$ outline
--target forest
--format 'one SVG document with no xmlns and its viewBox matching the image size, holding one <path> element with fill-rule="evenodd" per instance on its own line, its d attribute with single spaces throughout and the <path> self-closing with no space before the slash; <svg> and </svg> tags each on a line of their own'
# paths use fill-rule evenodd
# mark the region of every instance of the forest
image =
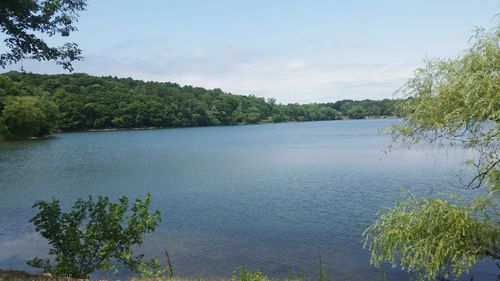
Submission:
<svg viewBox="0 0 500 281">
<path fill-rule="evenodd" d="M 350 119 L 362 119 L 368 117 L 394 116 L 393 107 L 398 100 L 389 99 L 353 101 L 347 100 L 324 103 L 298 104 L 279 104 L 274 98 L 267 99 L 250 95 L 236 95 L 217 89 L 208 90 L 200 87 L 184 86 L 168 82 L 147 82 L 130 78 L 98 77 L 85 74 L 66 74 L 52 75 L 17 72 L 0 73 L 0 136 L 13 139 L 45 136 L 57 131 L 70 131 L 119 128 L 143 128 L 154 127 L 158 128 L 227 125 Z"/>
</svg>

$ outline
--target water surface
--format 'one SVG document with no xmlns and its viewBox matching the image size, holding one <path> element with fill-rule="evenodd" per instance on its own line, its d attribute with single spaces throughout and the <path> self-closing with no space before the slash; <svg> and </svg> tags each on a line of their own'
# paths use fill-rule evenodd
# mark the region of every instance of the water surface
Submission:
<svg viewBox="0 0 500 281">
<path fill-rule="evenodd" d="M 46 140 L 0 143 L 0 268 L 30 269 L 24 262 L 37 255 L 43 257 L 47 250 L 46 242 L 36 234 L 28 221 L 35 214 L 31 207 L 35 200 L 57 197 L 68 207 L 74 200 L 91 195 L 105 195 L 115 198 L 125 195 L 132 198 L 142 198 L 149 192 L 152 196 L 153 208 L 160 210 L 162 221 L 156 232 L 148 236 L 141 250 L 149 256 L 163 257 L 163 249 L 168 248 L 177 275 L 191 277 L 229 277 L 232 271 L 241 264 L 264 271 L 271 276 L 285 276 L 290 268 L 303 268 L 307 273 L 316 270 L 318 255 L 332 265 L 333 273 L 341 279 L 351 275 L 354 280 L 371 280 L 377 275 L 377 270 L 369 265 L 369 253 L 362 249 L 361 233 L 376 217 L 376 212 L 384 207 L 390 207 L 399 197 L 401 187 L 408 187 L 416 193 L 427 193 L 429 189 L 460 192 L 467 196 L 471 192 L 458 189 L 457 174 L 463 174 L 459 166 L 463 158 L 460 149 L 424 147 L 384 153 L 391 139 L 377 132 L 396 120 L 360 120 L 278 124 L 247 126 L 105 132 L 65 133 Z M 475 268 L 476 280 L 495 280 L 495 270 L 491 263 L 483 263 Z M 408 280 L 408 274 L 386 268 L 390 280 Z"/>
</svg>

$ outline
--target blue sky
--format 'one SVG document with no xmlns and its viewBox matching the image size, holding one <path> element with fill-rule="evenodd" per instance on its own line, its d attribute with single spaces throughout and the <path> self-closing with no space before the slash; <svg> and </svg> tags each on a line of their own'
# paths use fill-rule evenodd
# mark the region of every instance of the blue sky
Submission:
<svg viewBox="0 0 500 281">
<path fill-rule="evenodd" d="M 357 1 L 229 0 L 130 1 L 126 0 L 89 0 L 87 10 L 81 14 L 77 32 L 68 38 L 78 43 L 84 52 L 85 60 L 74 64 L 76 72 L 160 81 L 167 81 L 209 88 L 219 88 L 237 94 L 252 94 L 265 97 L 274 97 L 280 102 L 323 102 L 349 98 L 356 99 L 393 97 L 395 91 L 426 58 L 455 57 L 465 48 L 475 26 L 492 27 L 495 23 L 493 18 L 500 10 L 500 1 L 481 0 L 455 1 Z M 45 73 L 60 73 L 65 72 L 54 64 L 24 61 L 23 66 L 26 71 Z M 20 69 L 18 65 L 9 67 L 5 70 Z"/>
</svg>

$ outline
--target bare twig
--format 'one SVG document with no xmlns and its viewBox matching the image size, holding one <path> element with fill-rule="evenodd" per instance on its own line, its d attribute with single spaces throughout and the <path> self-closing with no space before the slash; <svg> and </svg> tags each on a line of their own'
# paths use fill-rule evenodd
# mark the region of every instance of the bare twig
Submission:
<svg viewBox="0 0 500 281">
<path fill-rule="evenodd" d="M 170 258 L 169 254 L 166 248 L 165 249 L 165 254 L 167 263 L 167 267 L 169 278 L 173 278 L 174 272 L 173 274 L 173 269 Z"/>
</svg>

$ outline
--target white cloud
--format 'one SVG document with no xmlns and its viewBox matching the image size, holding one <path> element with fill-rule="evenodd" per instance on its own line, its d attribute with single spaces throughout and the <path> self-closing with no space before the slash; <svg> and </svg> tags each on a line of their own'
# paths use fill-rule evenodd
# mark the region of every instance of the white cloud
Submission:
<svg viewBox="0 0 500 281">
<path fill-rule="evenodd" d="M 275 97 L 278 102 L 289 103 L 327 102 L 342 99 L 372 99 L 391 98 L 393 94 L 410 75 L 412 70 L 419 64 L 409 61 L 385 61 L 372 58 L 365 54 L 365 58 L 357 56 L 353 53 L 320 51 L 315 48 L 315 52 L 299 51 L 280 52 L 276 51 L 256 51 L 237 46 L 230 46 L 220 49 L 188 50 L 181 54 L 159 53 L 150 52 L 134 56 L 127 56 L 118 52 L 111 55 L 87 55 L 85 61 L 74 64 L 77 72 L 85 72 L 95 75 L 109 75 L 139 79 L 161 81 L 172 81 L 180 84 L 222 89 L 237 94 L 252 94 L 265 97 Z M 24 67 L 29 71 L 38 72 L 60 72 L 60 69 L 52 64 L 31 62 Z"/>
</svg>

